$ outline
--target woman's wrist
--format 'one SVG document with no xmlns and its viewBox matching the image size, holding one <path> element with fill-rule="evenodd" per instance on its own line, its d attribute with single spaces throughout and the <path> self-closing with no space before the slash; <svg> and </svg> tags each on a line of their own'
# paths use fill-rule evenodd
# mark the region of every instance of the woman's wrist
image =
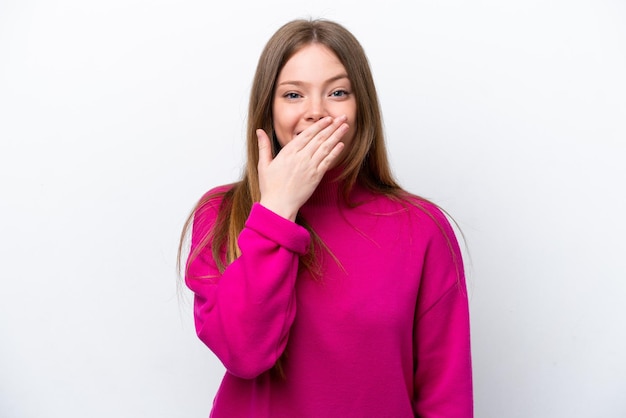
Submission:
<svg viewBox="0 0 626 418">
<path fill-rule="evenodd" d="M 295 209 L 295 210 L 288 205 L 270 200 L 261 198 L 259 204 L 260 204 L 267 209 L 275 213 L 280 216 L 293 222 L 295 222 L 296 217 L 299 209 Z"/>
</svg>

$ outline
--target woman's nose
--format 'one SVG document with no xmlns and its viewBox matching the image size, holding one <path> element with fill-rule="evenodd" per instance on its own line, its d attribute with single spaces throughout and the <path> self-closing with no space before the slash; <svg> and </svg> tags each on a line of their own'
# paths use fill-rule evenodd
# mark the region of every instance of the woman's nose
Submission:
<svg viewBox="0 0 626 418">
<path fill-rule="evenodd" d="M 328 115 L 328 113 L 325 109 L 324 103 L 322 99 L 310 99 L 308 107 L 306 113 L 306 119 L 309 121 L 315 122 L 319 120 Z"/>
</svg>

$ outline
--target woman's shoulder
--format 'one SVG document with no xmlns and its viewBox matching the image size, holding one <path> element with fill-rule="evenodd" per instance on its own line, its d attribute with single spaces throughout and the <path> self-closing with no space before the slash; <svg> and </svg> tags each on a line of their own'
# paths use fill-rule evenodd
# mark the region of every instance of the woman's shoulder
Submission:
<svg viewBox="0 0 626 418">
<path fill-rule="evenodd" d="M 214 208 L 218 208 L 224 200 L 228 198 L 231 195 L 238 183 L 232 183 L 214 187 L 205 192 L 199 200 L 197 206 L 197 210 L 202 209 Z"/>
<path fill-rule="evenodd" d="M 453 224 L 458 226 L 452 216 L 444 208 L 430 200 L 420 196 L 410 194 L 407 200 L 410 204 L 412 213 L 420 220 L 421 230 L 429 230 L 428 235 L 436 241 L 444 242 L 449 249 L 451 245 L 458 252 L 458 247 L 456 235 Z"/>
<path fill-rule="evenodd" d="M 214 187 L 204 193 L 195 206 L 193 211 L 194 219 L 194 224 L 212 224 L 217 217 L 224 203 L 228 203 L 229 199 L 238 183 L 232 183 Z"/>
<path fill-rule="evenodd" d="M 218 186 L 213 188 L 204 193 L 195 206 L 192 212 L 193 219 L 192 236 L 192 246 L 197 245 L 197 242 L 208 234 L 215 224 L 223 204 L 228 202 L 229 198 L 237 183 Z"/>
<path fill-rule="evenodd" d="M 442 219 L 446 219 L 445 210 L 433 201 L 421 196 L 417 195 L 407 192 L 405 192 L 404 198 L 405 202 L 409 203 L 413 210 L 422 215 L 431 218 Z"/>
<path fill-rule="evenodd" d="M 226 184 L 214 187 L 205 192 L 201 199 L 202 200 L 221 200 L 225 196 L 231 192 L 237 187 L 239 183 L 229 183 L 231 184 Z"/>
<path fill-rule="evenodd" d="M 401 220 L 402 217 L 396 218 L 401 222 L 417 227 L 420 231 L 429 230 L 437 234 L 443 233 L 447 235 L 452 231 L 450 223 L 451 216 L 442 207 L 431 200 L 404 190 L 400 190 L 399 192 L 392 195 L 379 195 L 377 200 L 388 209 L 385 211 L 398 214 L 403 213 L 409 218 Z"/>
<path fill-rule="evenodd" d="M 374 193 L 374 200 L 393 209 L 403 211 L 407 211 L 419 217 L 434 218 L 439 219 L 446 218 L 446 211 L 440 206 L 433 201 L 429 199 L 402 189 L 401 189 L 391 193 Z"/>
</svg>

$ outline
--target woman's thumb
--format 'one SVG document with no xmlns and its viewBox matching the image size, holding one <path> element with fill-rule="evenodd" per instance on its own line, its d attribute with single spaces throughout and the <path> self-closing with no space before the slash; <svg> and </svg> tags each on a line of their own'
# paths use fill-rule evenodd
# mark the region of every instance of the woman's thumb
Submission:
<svg viewBox="0 0 626 418">
<path fill-rule="evenodd" d="M 271 143 L 269 138 L 267 134 L 261 129 L 257 129 L 256 133 L 258 141 L 259 153 L 259 168 L 268 166 L 272 160 Z"/>
</svg>

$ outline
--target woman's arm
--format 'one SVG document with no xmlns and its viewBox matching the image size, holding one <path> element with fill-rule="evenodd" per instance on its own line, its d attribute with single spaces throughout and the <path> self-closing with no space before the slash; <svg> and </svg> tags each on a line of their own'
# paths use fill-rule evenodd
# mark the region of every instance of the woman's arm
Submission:
<svg viewBox="0 0 626 418">
<path fill-rule="evenodd" d="M 198 336 L 221 360 L 229 372 L 243 378 L 254 378 L 274 365 L 284 350 L 296 310 L 294 287 L 298 271 L 299 256 L 306 253 L 310 238 L 307 230 L 293 222 L 300 208 L 313 192 L 326 172 L 340 154 L 343 146 L 340 140 L 347 130 L 346 116 L 335 118 L 327 117 L 317 121 L 290 140 L 273 159 L 270 138 L 262 129 L 257 130 L 259 153 L 258 171 L 261 202 L 253 205 L 245 225 L 237 240 L 241 254 L 221 275 L 212 257 L 210 248 L 190 262 L 185 282 L 195 294 L 195 322 Z M 215 222 L 219 206 L 218 199 L 210 199 L 204 207 L 198 209 L 194 217 L 191 254 Z"/>
<path fill-rule="evenodd" d="M 414 329 L 415 370 L 414 379 L 415 388 L 414 401 L 415 414 L 420 417 L 471 418 L 473 414 L 473 403 L 469 311 L 461 254 L 452 229 L 443 214 L 434 207 L 432 213 L 435 219 L 426 249 Z"/>
<path fill-rule="evenodd" d="M 294 287 L 298 269 L 299 256 L 305 253 L 310 240 L 309 232 L 302 227 L 273 213 L 259 204 L 255 204 L 238 239 L 241 255 L 220 274 L 212 257 L 210 247 L 191 262 L 186 279 L 187 286 L 195 293 L 194 308 L 195 325 L 198 336 L 219 358 L 230 373 L 243 378 L 253 378 L 273 367 L 285 348 L 296 311 Z M 202 210 L 198 210 L 194 219 L 192 235 L 192 251 L 214 223 L 217 215 L 216 204 Z"/>
</svg>

